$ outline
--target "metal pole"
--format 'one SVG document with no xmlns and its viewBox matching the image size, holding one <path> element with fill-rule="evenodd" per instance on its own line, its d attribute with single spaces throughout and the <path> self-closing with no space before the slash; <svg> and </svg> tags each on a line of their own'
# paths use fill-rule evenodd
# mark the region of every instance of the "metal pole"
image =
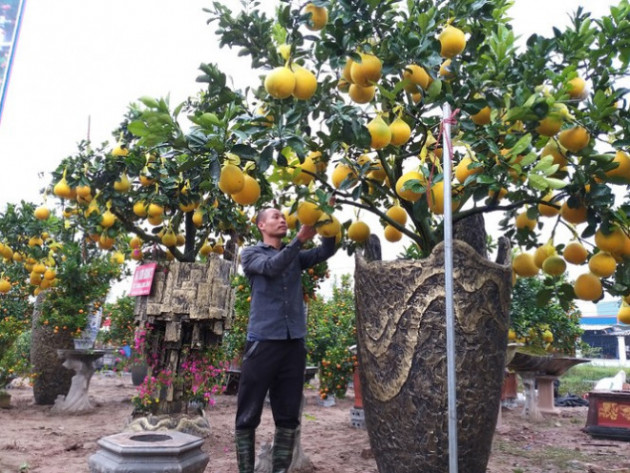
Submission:
<svg viewBox="0 0 630 473">
<path fill-rule="evenodd" d="M 451 133 L 451 125 L 446 119 L 451 116 L 451 106 L 446 102 L 443 106 L 443 134 L 442 139 L 443 143 L 444 207 L 444 241 L 445 287 L 446 331 L 447 377 L 448 407 L 448 439 L 449 461 L 449 473 L 458 473 L 458 467 L 457 416 L 456 387 L 456 373 L 454 327 L 453 292 L 453 252 L 452 229 L 451 180 L 451 157 L 450 153 Z"/>
</svg>

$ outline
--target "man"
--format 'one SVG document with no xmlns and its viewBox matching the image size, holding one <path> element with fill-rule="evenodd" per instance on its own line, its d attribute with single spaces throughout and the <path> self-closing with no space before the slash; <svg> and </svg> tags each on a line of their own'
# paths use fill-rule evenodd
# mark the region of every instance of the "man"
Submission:
<svg viewBox="0 0 630 473">
<path fill-rule="evenodd" d="M 285 246 L 281 240 L 287 235 L 287 225 L 283 212 L 273 208 L 264 208 L 257 214 L 256 223 L 263 240 L 255 246 L 244 249 L 241 256 L 242 267 L 251 284 L 252 295 L 246 347 L 242 362 L 237 404 L 236 425 L 236 444 L 239 473 L 253 473 L 255 460 L 255 430 L 259 424 L 266 394 L 268 390 L 272 412 L 276 428 L 272 453 L 272 473 L 285 473 L 290 466 L 297 429 L 300 423 L 300 409 L 306 361 L 306 350 L 305 346 L 306 324 L 301 281 L 301 271 L 327 259 L 335 253 L 335 238 L 324 238 L 321 246 L 307 250 L 302 250 L 302 245 L 313 238 L 317 231 L 311 226 L 301 226 L 295 238 Z"/>
</svg>

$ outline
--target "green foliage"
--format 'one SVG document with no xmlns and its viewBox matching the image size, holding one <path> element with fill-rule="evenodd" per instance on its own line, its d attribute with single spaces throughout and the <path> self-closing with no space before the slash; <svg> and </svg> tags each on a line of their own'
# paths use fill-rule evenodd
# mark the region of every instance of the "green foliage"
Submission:
<svg viewBox="0 0 630 473">
<path fill-rule="evenodd" d="M 128 345 L 132 347 L 134 340 L 135 326 L 134 321 L 135 317 L 134 313 L 135 301 L 135 297 L 129 296 L 121 296 L 114 302 L 104 304 L 103 317 L 109 318 L 111 322 L 108 330 L 101 330 L 98 336 L 98 340 L 105 345 L 122 346 Z"/>
<path fill-rule="evenodd" d="M 554 289 L 562 284 L 551 279 L 543 280 L 535 278 L 519 278 L 514 286 L 510 310 L 510 327 L 514 330 L 517 342 L 525 343 L 525 349 L 535 353 L 554 352 L 572 356 L 575 355 L 578 339 L 582 331 L 580 327 L 580 314 L 574 306 L 564 309 L 556 297 L 552 297 L 540 305 L 535 303 L 538 294 L 545 289 Z M 551 341 L 544 338 L 545 331 L 551 332 L 553 338 Z"/>
<path fill-rule="evenodd" d="M 349 275 L 343 275 L 339 285 L 334 285 L 332 298 L 328 300 L 314 300 L 309 305 L 307 346 L 309 363 L 319 366 L 320 396 L 324 399 L 329 395 L 333 394 L 338 398 L 344 398 L 348 383 L 352 378 L 357 358 L 348 348 L 356 344 L 356 334 L 354 300 L 354 295 Z"/>
<path fill-rule="evenodd" d="M 86 326 L 88 315 L 99 310 L 109 290 L 111 281 L 117 279 L 121 274 L 119 265 L 110 261 L 108 257 L 95 254 L 87 261 L 84 257 L 84 249 L 77 242 L 66 242 L 63 248 L 63 256 L 57 266 L 57 276 L 62 283 L 48 289 L 42 302 L 42 314 L 40 318 L 41 323 L 59 330 L 67 330 L 77 337 Z"/>
</svg>

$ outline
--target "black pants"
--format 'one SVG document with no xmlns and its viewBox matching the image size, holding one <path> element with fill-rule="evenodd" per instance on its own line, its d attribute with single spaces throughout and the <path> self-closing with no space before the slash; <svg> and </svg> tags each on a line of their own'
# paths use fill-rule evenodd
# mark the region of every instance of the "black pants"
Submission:
<svg viewBox="0 0 630 473">
<path fill-rule="evenodd" d="M 248 342 L 246 346 L 242 363 L 237 402 L 236 429 L 254 429 L 259 425 L 266 394 L 268 390 L 275 426 L 294 430 L 300 423 L 300 410 L 304 380 L 304 374 L 306 362 L 306 351 L 304 339 L 297 340 L 280 340 Z"/>
</svg>

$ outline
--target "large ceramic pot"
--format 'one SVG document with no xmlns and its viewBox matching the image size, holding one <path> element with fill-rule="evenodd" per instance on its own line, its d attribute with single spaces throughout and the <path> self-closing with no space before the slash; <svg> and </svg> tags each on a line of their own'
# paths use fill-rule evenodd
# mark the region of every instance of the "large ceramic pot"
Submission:
<svg viewBox="0 0 630 473">
<path fill-rule="evenodd" d="M 369 262 L 357 255 L 355 279 L 358 341 L 361 381 L 366 423 L 374 456 L 380 473 L 448 472 L 447 360 L 446 351 L 444 269 L 444 248 L 441 243 L 427 260 L 377 261 Z M 466 244 L 456 240 L 453 245 L 454 293 L 459 471 L 470 473 L 485 473 L 498 414 L 506 353 L 511 280 L 511 268 L 487 260 Z"/>
</svg>

